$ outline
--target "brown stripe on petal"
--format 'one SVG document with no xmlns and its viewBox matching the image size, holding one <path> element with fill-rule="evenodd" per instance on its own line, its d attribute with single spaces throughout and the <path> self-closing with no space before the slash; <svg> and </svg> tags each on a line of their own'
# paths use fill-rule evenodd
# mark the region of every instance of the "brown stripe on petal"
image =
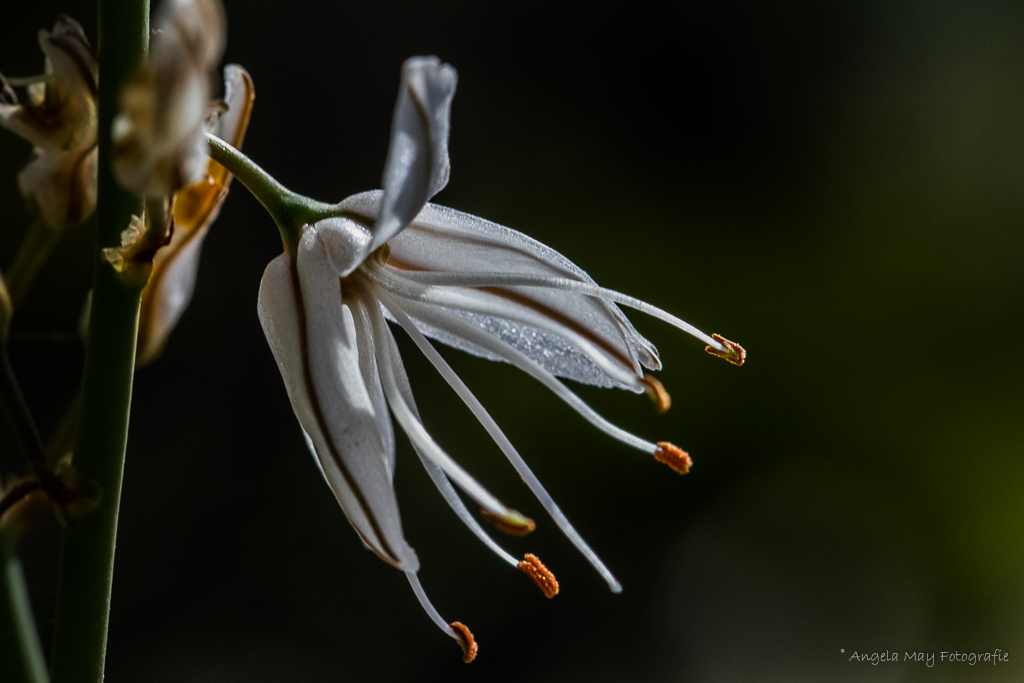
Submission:
<svg viewBox="0 0 1024 683">
<path fill-rule="evenodd" d="M 550 599 L 559 593 L 559 584 L 552 572 L 541 562 L 537 556 L 527 553 L 517 567 L 526 574 L 541 590 L 545 596 Z"/>
<path fill-rule="evenodd" d="M 478 653 L 478 645 L 473 635 L 466 625 L 459 622 L 451 622 L 450 626 L 459 636 L 459 643 L 463 650 L 463 661 L 468 664 L 474 660 Z"/>
<path fill-rule="evenodd" d="M 687 474 L 692 466 L 692 461 L 689 455 L 684 451 L 678 447 L 668 442 L 657 442 L 658 449 L 653 455 L 656 460 L 667 465 L 675 471 L 681 474 Z"/>
<path fill-rule="evenodd" d="M 401 561 L 398 555 L 390 545 L 368 503 L 362 490 L 356 485 L 351 473 L 330 437 L 330 433 L 326 419 L 322 412 L 313 382 L 308 349 L 308 335 L 306 325 L 306 314 L 299 275 L 296 255 L 291 258 L 291 267 L 293 291 L 295 296 L 301 346 L 304 383 L 318 427 L 331 457 L 363 512 L 384 551 L 380 552 L 373 544 L 367 543 L 367 547 L 389 564 L 400 569 Z"/>
<path fill-rule="evenodd" d="M 468 288 L 483 291 L 524 306 L 548 318 L 580 335 L 603 350 L 616 361 L 622 364 L 631 373 L 635 372 L 632 359 L 624 355 L 609 342 L 605 339 L 594 334 L 587 328 L 547 305 L 534 300 L 519 292 L 515 292 L 499 287 L 474 286 Z M 434 272 L 406 263 L 389 255 L 386 265 L 401 270 L 417 272 Z"/>
</svg>

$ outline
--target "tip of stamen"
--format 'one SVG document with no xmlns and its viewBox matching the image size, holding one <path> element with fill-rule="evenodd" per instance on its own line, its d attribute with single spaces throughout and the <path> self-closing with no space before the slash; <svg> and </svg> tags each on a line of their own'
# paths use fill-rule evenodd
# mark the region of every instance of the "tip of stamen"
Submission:
<svg viewBox="0 0 1024 683">
<path fill-rule="evenodd" d="M 652 455 L 656 460 L 667 465 L 675 471 L 681 474 L 687 474 L 692 466 L 692 461 L 689 455 L 684 451 L 678 447 L 668 442 L 657 442 L 658 450 Z"/>
<path fill-rule="evenodd" d="M 712 339 L 723 346 L 725 350 L 720 350 L 712 346 L 706 346 L 705 351 L 712 355 L 719 357 L 737 366 L 742 366 L 746 358 L 746 351 L 738 344 L 724 338 L 717 334 L 713 334 Z"/>
<path fill-rule="evenodd" d="M 478 645 L 473 635 L 466 625 L 459 622 L 453 622 L 449 624 L 454 631 L 459 635 L 459 643 L 463 650 L 463 661 L 468 664 L 474 660 L 478 652 Z"/>
<path fill-rule="evenodd" d="M 559 593 L 559 585 L 557 580 L 551 571 L 541 562 L 537 556 L 527 553 L 517 567 L 526 574 L 537 586 L 548 599 L 552 598 Z"/>
<path fill-rule="evenodd" d="M 524 536 L 532 532 L 536 529 L 536 525 L 534 521 L 515 510 L 509 510 L 509 514 L 505 516 L 497 515 L 481 507 L 480 512 L 482 516 L 499 530 L 507 534 L 517 536 Z"/>
<path fill-rule="evenodd" d="M 660 381 L 650 376 L 645 376 L 641 379 L 641 383 L 645 386 L 645 390 L 648 396 L 655 405 L 657 412 L 662 413 L 667 412 L 671 405 L 671 397 Z"/>
</svg>

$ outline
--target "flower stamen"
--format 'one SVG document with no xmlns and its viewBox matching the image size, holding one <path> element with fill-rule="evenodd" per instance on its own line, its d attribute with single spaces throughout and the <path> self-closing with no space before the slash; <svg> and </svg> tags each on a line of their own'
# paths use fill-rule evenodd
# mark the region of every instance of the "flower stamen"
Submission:
<svg viewBox="0 0 1024 683">
<path fill-rule="evenodd" d="M 460 622 L 452 622 L 449 626 L 461 636 L 458 640 L 463 650 L 463 661 L 468 664 L 474 660 L 478 652 L 478 645 L 471 631 L 465 625 Z"/>
<path fill-rule="evenodd" d="M 559 593 L 559 585 L 553 573 L 541 562 L 537 556 L 527 553 L 517 567 L 526 574 L 544 594 L 546 598 L 552 598 Z"/>
<path fill-rule="evenodd" d="M 509 535 L 518 536 L 524 536 L 534 531 L 536 527 L 534 520 L 524 516 L 514 510 L 509 510 L 522 519 L 513 519 L 500 517 L 481 507 L 480 512 L 483 517 L 500 531 Z"/>
<path fill-rule="evenodd" d="M 411 301 L 407 307 L 409 313 L 413 314 L 418 318 L 452 334 L 466 339 L 530 375 L 543 384 L 600 431 L 629 446 L 652 455 L 658 448 L 656 444 L 647 441 L 612 424 L 595 411 L 548 370 L 518 349 L 458 317 L 440 310 L 430 310 Z"/>
<path fill-rule="evenodd" d="M 421 585 L 415 572 L 406 572 L 406 576 L 418 600 L 430 619 L 445 633 L 459 643 L 463 650 L 463 661 L 470 664 L 476 656 L 478 651 L 478 646 L 470 630 L 460 622 L 447 623 L 440 615 L 427 596 Z"/>
<path fill-rule="evenodd" d="M 474 414 L 555 523 L 599 573 L 614 593 L 621 593 L 621 586 L 615 577 L 574 528 L 505 435 L 465 384 L 415 326 L 406 313 L 392 302 L 389 295 L 378 289 L 377 294 L 399 324 L 409 335 L 413 341 Z M 383 325 L 383 315 L 378 313 L 374 319 L 375 325 Z M 381 336 L 388 331 L 385 326 L 381 332 Z"/>
<path fill-rule="evenodd" d="M 667 465 L 672 469 L 680 474 L 687 474 L 692 466 L 692 460 L 688 454 L 678 447 L 668 442 L 658 442 L 658 449 L 653 455 L 656 460 Z"/>
<path fill-rule="evenodd" d="M 741 366 L 745 363 L 746 353 L 744 348 L 738 344 L 724 338 L 717 334 L 712 334 L 712 339 L 723 347 L 721 349 L 711 345 L 706 346 L 705 351 L 710 354 L 723 359 L 732 364 L 737 366 Z"/>
<path fill-rule="evenodd" d="M 671 406 L 671 397 L 661 382 L 654 378 L 646 375 L 640 380 L 645 388 L 645 392 L 655 405 L 657 412 L 663 414 L 667 412 Z"/>
</svg>

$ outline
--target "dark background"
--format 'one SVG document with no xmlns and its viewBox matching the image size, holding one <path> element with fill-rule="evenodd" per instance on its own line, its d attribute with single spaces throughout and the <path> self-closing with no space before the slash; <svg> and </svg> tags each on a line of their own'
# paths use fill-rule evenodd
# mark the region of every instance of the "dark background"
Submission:
<svg viewBox="0 0 1024 683">
<path fill-rule="evenodd" d="M 452 115 L 452 181 L 436 201 L 515 227 L 565 253 L 606 286 L 629 292 L 746 346 L 750 362 L 741 370 L 705 355 L 698 342 L 640 314 L 631 317 L 661 351 L 674 408 L 660 417 L 643 396 L 586 388 L 579 392 L 606 416 L 649 439 L 673 441 L 692 453 L 696 466 L 686 478 L 602 436 L 534 381 L 506 366 L 444 351 L 626 589 L 613 596 L 550 522 L 467 410 L 405 339 L 400 341 L 426 423 L 439 442 L 503 500 L 539 520 L 528 539 L 498 539 L 515 554 L 535 551 L 558 576 L 563 592 L 551 602 L 474 539 L 438 496 L 402 437 L 397 484 L 407 536 L 422 560 L 421 580 L 444 617 L 468 623 L 482 644 L 473 665 L 424 616 L 403 577 L 361 547 L 307 453 L 255 313 L 261 270 L 281 249 L 273 223 L 238 184 L 206 242 L 196 295 L 162 359 L 137 374 L 117 554 L 106 680 L 170 682 L 514 680 L 549 681 L 1017 681 L 1024 675 L 1024 400 L 1019 342 L 1024 326 L 1024 9 L 1019 2 L 654 3 L 426 2 L 335 3 L 293 0 L 284 3 L 228 1 L 228 61 L 242 63 L 255 79 L 257 98 L 245 151 L 287 186 L 327 202 L 379 185 L 401 62 L 413 54 L 437 54 L 460 71 Z M 12 354 L 42 428 L 53 428 L 75 388 L 83 356 L 74 331 L 89 277 L 90 225 L 67 235 L 16 319 Z M 33 34 L 66 10 L 96 36 L 92 5 L 41 0 L 8 8 L 0 28 L 0 70 L 15 75 L 37 73 L 42 62 Z M 7 265 L 29 220 L 13 182 L 30 148 L 6 132 L 0 138 L 0 266 Z M 50 521 L 27 541 L 23 553 L 45 639 L 54 610 L 58 528 Z M 850 662 L 852 652 L 995 650 L 1012 653 L 1002 665 Z M 9 470 L 18 459 L 3 427 L 0 458 Z"/>
</svg>

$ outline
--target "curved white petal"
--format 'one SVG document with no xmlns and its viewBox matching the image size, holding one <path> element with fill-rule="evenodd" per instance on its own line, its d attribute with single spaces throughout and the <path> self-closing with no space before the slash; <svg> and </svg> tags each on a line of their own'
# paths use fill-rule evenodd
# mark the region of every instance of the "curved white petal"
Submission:
<svg viewBox="0 0 1024 683">
<path fill-rule="evenodd" d="M 340 284 L 314 229 L 308 229 L 300 242 L 295 270 L 289 257 L 283 254 L 269 264 L 260 287 L 259 306 L 260 320 L 284 380 L 294 412 L 312 444 L 315 455 L 328 482 L 347 517 L 368 547 L 389 563 L 405 571 L 416 571 L 419 562 L 404 538 L 392 481 L 388 443 L 394 440 L 382 432 L 375 387 L 369 390 L 360 369 L 360 355 L 373 353 L 356 334 L 350 313 L 342 306 Z"/>
<path fill-rule="evenodd" d="M 448 141 L 450 122 L 450 107 L 457 81 L 456 69 L 434 57 L 415 57 L 407 60 L 402 67 L 402 78 L 393 118 L 390 144 L 383 177 L 383 197 L 377 218 L 372 248 L 380 246 L 408 225 L 423 207 L 426 202 L 447 184 L 449 174 Z"/>
<path fill-rule="evenodd" d="M 588 384 L 642 391 L 634 379 L 642 378 L 642 368 L 661 369 L 656 347 L 639 334 L 617 306 L 605 300 L 572 292 L 532 287 L 505 286 L 491 289 L 487 299 L 504 298 L 510 306 L 520 309 L 528 308 L 565 333 L 553 332 L 549 325 L 533 325 L 521 317 L 514 323 L 500 313 L 452 308 L 469 321 L 520 350 L 555 375 Z M 427 204 L 412 223 L 389 241 L 389 268 L 452 273 L 485 271 L 570 279 L 596 284 L 584 271 L 554 250 L 517 231 L 483 219 L 434 204 Z M 359 193 L 346 199 L 339 206 L 355 219 L 371 225 L 382 200 L 380 191 Z M 499 358 L 462 339 L 422 325 L 421 332 L 448 345 L 495 361 Z M 571 337 L 582 333 L 599 350 L 600 358 L 586 352 Z M 608 363 L 616 369 L 607 371 Z"/>
</svg>

